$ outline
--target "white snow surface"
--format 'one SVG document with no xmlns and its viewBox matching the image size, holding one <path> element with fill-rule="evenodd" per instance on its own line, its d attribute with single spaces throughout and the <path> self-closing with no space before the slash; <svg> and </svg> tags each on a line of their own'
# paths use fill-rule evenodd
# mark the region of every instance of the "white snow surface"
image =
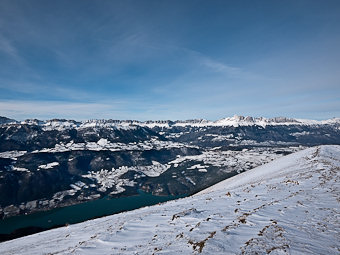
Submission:
<svg viewBox="0 0 340 255">
<path fill-rule="evenodd" d="M 41 165 L 37 168 L 42 169 L 49 169 L 59 165 L 59 162 L 53 162 L 43 165 Z"/>
<path fill-rule="evenodd" d="M 14 158 L 19 157 L 27 153 L 27 151 L 8 151 L 4 152 L 1 152 L 0 154 L 0 158 Z"/>
<path fill-rule="evenodd" d="M 48 231 L 6 242 L 0 243 L 0 254 L 169 254 L 326 254 L 339 254 L 340 246 L 340 146 L 317 146 L 281 158 L 223 181 L 193 196 L 162 204 L 143 208 Z"/>
</svg>

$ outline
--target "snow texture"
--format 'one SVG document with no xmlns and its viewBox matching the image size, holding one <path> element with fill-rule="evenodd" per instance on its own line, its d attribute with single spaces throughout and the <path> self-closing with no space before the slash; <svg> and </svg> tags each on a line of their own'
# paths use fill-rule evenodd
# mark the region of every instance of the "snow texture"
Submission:
<svg viewBox="0 0 340 255">
<path fill-rule="evenodd" d="M 41 165 L 37 168 L 42 169 L 50 169 L 55 167 L 59 165 L 59 163 L 57 162 L 53 162 L 43 165 Z"/>
<path fill-rule="evenodd" d="M 308 254 L 340 254 L 340 206 L 340 146 L 317 146 L 281 158 L 223 181 L 193 196 L 157 205 L 64 227 L 9 241 L 0 244 L 0 254 L 145 254 Z"/>
</svg>

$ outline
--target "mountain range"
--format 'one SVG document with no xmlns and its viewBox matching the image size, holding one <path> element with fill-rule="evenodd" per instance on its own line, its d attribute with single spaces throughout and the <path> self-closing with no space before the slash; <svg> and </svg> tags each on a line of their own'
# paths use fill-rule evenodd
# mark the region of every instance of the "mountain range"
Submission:
<svg viewBox="0 0 340 255">
<path fill-rule="evenodd" d="M 249 117 L 235 116 L 215 121 L 199 120 L 175 121 L 145 121 L 95 120 L 81 121 L 56 119 L 44 121 L 35 119 L 19 121 L 0 116 L 0 218 L 6 219 L 20 215 L 26 215 L 109 197 L 114 198 L 134 196 L 144 192 L 158 196 L 187 196 L 198 192 L 218 182 L 283 156 L 309 147 L 326 144 L 340 144 L 340 119 L 336 118 L 324 121 L 304 120 L 280 117 L 267 119 L 262 117 L 257 118 Z"/>
</svg>

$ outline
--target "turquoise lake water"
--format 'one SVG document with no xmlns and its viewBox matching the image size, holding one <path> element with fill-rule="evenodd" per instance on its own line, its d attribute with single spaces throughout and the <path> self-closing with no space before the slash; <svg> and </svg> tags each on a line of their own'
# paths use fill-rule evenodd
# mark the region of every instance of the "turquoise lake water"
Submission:
<svg viewBox="0 0 340 255">
<path fill-rule="evenodd" d="M 8 234 L 18 229 L 28 227 L 32 227 L 53 228 L 54 226 L 77 223 L 102 216 L 109 215 L 142 207 L 179 198 L 175 196 L 156 196 L 142 192 L 141 191 L 138 195 L 118 198 L 111 198 L 107 197 L 83 203 L 61 208 L 54 209 L 49 211 L 40 212 L 29 215 L 25 215 L 17 216 L 2 220 L 0 220 L 0 234 Z"/>
</svg>

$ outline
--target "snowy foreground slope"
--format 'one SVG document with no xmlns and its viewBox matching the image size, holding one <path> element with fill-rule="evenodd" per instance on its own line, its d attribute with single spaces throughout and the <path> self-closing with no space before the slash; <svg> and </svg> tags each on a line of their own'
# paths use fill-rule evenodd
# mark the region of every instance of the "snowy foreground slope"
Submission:
<svg viewBox="0 0 340 255">
<path fill-rule="evenodd" d="M 340 254 L 340 146 L 319 146 L 295 153 L 226 180 L 193 196 L 159 205 L 140 209 L 40 233 L 0 244 L 0 254 L 154 254 L 270 254 Z"/>
</svg>

